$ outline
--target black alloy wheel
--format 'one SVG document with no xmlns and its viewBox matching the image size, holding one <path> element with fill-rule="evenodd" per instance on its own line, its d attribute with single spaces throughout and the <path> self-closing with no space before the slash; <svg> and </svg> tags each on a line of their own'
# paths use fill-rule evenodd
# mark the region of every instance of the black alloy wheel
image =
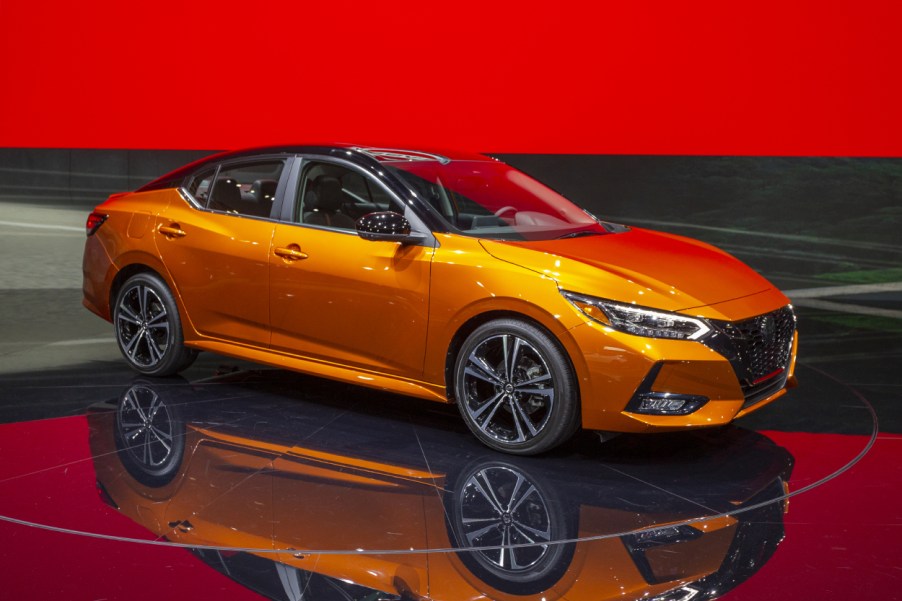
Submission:
<svg viewBox="0 0 902 601">
<path fill-rule="evenodd" d="M 569 359 L 557 341 L 545 330 L 528 322 L 512 319 L 500 319 L 480 325 L 465 340 L 458 355 L 455 368 L 455 396 L 458 407 L 469 428 L 484 444 L 496 450 L 519 455 L 532 455 L 544 452 L 567 441 L 579 426 L 579 403 L 578 388 Z"/>
<path fill-rule="evenodd" d="M 197 351 L 185 347 L 177 306 L 171 292 L 159 276 L 149 273 L 140 273 L 128 279 L 117 294 L 113 312 L 113 318 L 118 346 L 124 357 L 131 367 L 142 374 L 154 376 L 166 376 L 176 374 L 191 365 L 196 358 Z"/>
</svg>

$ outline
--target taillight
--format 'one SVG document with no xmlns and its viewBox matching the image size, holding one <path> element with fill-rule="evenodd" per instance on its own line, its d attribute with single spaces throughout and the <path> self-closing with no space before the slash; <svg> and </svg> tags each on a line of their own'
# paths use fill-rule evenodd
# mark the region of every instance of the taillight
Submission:
<svg viewBox="0 0 902 601">
<path fill-rule="evenodd" d="M 108 215 L 96 212 L 92 212 L 88 217 L 86 223 L 86 233 L 89 237 L 94 234 L 107 219 Z"/>
</svg>

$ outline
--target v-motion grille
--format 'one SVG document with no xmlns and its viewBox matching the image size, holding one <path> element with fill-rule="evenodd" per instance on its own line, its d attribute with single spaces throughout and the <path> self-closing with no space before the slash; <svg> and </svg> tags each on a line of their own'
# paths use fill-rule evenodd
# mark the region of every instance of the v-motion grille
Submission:
<svg viewBox="0 0 902 601">
<path fill-rule="evenodd" d="M 747 406 L 765 398 L 783 387 L 786 379 L 793 337 L 796 327 L 796 318 L 790 306 L 785 306 L 775 311 L 738 322 L 710 320 L 715 326 L 717 332 L 705 341 L 706 344 L 729 359 L 740 380 Z"/>
</svg>

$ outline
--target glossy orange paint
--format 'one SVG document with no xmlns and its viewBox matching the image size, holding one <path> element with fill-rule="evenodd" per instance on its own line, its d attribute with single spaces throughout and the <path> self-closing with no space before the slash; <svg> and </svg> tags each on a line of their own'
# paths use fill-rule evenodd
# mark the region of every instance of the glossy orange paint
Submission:
<svg viewBox="0 0 902 601">
<path fill-rule="evenodd" d="M 338 233 L 290 224 L 277 224 L 272 243 L 273 248 L 296 246 L 309 256 L 299 262 L 275 257 L 270 262 L 271 309 L 272 350 L 301 355 L 316 360 L 337 362 L 351 367 L 414 380 L 421 379 L 424 352 L 429 320 L 430 273 L 434 250 L 430 247 L 366 241 L 352 231 Z"/>
<path fill-rule="evenodd" d="M 110 217 L 86 243 L 84 261 L 84 303 L 90 310 L 111 321 L 111 302 L 125 277 L 143 269 L 160 275 L 176 298 L 186 346 L 441 402 L 455 401 L 451 372 L 462 339 L 479 324 L 500 317 L 514 317 L 535 324 L 552 335 L 566 352 L 578 385 L 581 426 L 593 430 L 635 432 L 721 425 L 770 402 L 786 392 L 782 389 L 744 409 L 742 388 L 728 359 L 699 341 L 637 336 L 610 328 L 586 316 L 560 293 L 570 291 L 689 316 L 736 322 L 772 312 L 790 302 L 764 278 L 728 254 L 702 242 L 635 228 L 623 232 L 561 240 L 508 242 L 433 231 L 434 245 L 365 240 L 355 232 L 201 209 L 190 201 L 183 189 L 171 188 L 114 196 L 96 210 Z M 653 392 L 698 395 L 711 399 L 700 409 L 687 415 L 653 415 L 630 412 L 626 407 L 655 363 L 665 366 L 652 384 Z M 787 379 L 792 384 L 797 342 L 793 343 Z"/>
<path fill-rule="evenodd" d="M 191 308 L 184 313 L 190 320 L 197 337 L 229 340 L 239 344 L 266 347 L 270 337 L 267 285 L 274 224 L 270 221 L 234 216 L 225 220 L 218 214 L 194 209 L 177 194 L 170 194 L 170 203 L 155 216 L 152 236 L 158 255 L 165 266 L 167 279 L 174 283 L 183 305 Z"/>
<path fill-rule="evenodd" d="M 732 300 L 774 289 L 770 283 L 751 269 L 726 253 L 702 242 L 673 235 L 633 228 L 627 232 L 617 235 L 531 242 L 483 242 L 487 252 L 500 260 L 526 266 L 554 280 L 564 290 L 584 291 L 613 300 L 670 311 L 686 312 L 690 309 Z M 727 319 L 740 319 L 749 315 L 734 315 Z"/>
</svg>

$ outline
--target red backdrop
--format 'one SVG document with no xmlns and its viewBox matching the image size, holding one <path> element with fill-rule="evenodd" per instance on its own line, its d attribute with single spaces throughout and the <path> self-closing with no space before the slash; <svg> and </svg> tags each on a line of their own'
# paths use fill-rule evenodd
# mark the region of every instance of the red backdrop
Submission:
<svg viewBox="0 0 902 601">
<path fill-rule="evenodd" d="M 902 20 L 902 3 L 891 0 L 815 0 L 588 2 L 498 2 L 463 0 L 436 3 L 384 0 L 380 2 L 253 2 L 160 0 L 153 2 L 30 0 L 1 0 L 0 5 L 0 147 L 225 148 L 298 141 L 341 140 L 369 143 L 459 147 L 488 152 L 902 156 L 899 24 Z"/>
</svg>

